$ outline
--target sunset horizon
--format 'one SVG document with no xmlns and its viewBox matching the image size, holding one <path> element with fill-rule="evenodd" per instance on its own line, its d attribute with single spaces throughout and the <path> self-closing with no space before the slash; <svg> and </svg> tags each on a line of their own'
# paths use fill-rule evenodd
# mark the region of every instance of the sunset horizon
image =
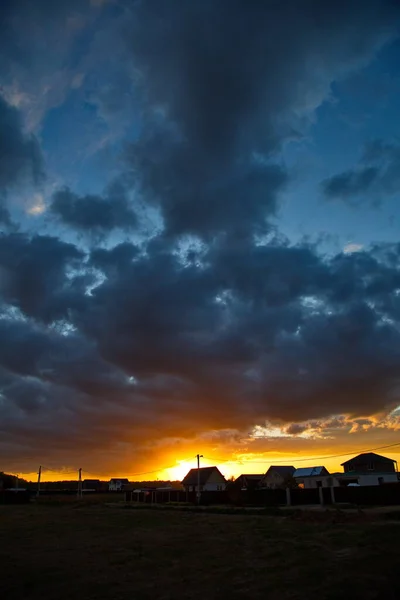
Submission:
<svg viewBox="0 0 400 600">
<path fill-rule="evenodd" d="M 226 479 L 237 478 L 243 474 L 265 474 L 269 467 L 283 464 L 298 467 L 324 466 L 331 473 L 343 472 L 341 464 L 351 457 L 362 453 L 376 451 L 381 455 L 394 459 L 397 464 L 400 460 L 400 442 L 371 448 L 356 447 L 351 451 L 338 454 L 328 454 L 304 456 L 305 455 L 288 454 L 283 451 L 272 456 L 268 455 L 264 459 L 262 454 L 256 455 L 243 453 L 239 457 L 223 459 L 213 456 L 211 449 L 209 457 L 202 455 L 200 463 L 201 467 L 217 466 Z M 148 471 L 133 472 L 128 462 L 126 469 L 120 468 L 108 473 L 87 471 L 82 467 L 81 475 L 83 480 L 88 479 L 97 479 L 108 482 L 111 478 L 127 478 L 132 481 L 181 481 L 190 469 L 197 468 L 196 454 L 183 459 L 177 458 L 174 465 L 172 461 L 168 465 L 158 469 L 152 469 Z M 42 482 L 73 481 L 78 479 L 78 470 L 67 466 L 62 470 L 48 469 L 40 464 Z M 37 471 L 25 473 L 21 472 L 15 474 L 20 478 L 34 483 L 37 479 Z"/>
</svg>

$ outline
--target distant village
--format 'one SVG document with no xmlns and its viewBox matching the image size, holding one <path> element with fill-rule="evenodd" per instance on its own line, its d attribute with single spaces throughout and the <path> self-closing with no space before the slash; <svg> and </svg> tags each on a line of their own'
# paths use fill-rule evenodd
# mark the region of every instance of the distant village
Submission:
<svg viewBox="0 0 400 600">
<path fill-rule="evenodd" d="M 217 466 L 210 466 L 190 469 L 182 481 L 132 482 L 126 477 L 114 477 L 107 481 L 96 479 L 85 479 L 79 483 L 78 491 L 81 495 L 90 493 L 115 492 L 124 492 L 130 495 L 130 499 L 146 500 L 147 495 L 162 493 L 167 493 L 170 499 L 173 492 L 180 493 L 179 498 L 186 493 L 186 498 L 199 496 L 199 494 L 215 494 L 223 492 L 251 492 L 271 490 L 316 490 L 320 488 L 340 488 L 381 486 L 400 482 L 396 460 L 371 452 L 358 454 L 341 464 L 343 471 L 331 473 L 323 466 L 318 465 L 296 468 L 291 465 L 271 465 L 265 473 L 253 474 L 242 474 L 235 479 L 227 480 Z M 13 476 L 0 473 L 0 489 L 14 491 L 35 490 L 35 482 L 26 482 Z M 77 492 L 77 481 L 42 482 L 40 489 L 41 493 L 61 492 Z"/>
<path fill-rule="evenodd" d="M 265 473 L 255 474 L 242 474 L 232 481 L 227 481 L 217 466 L 213 466 L 191 469 L 180 483 L 150 484 L 135 489 L 139 492 L 155 490 L 180 489 L 190 492 L 216 492 L 225 491 L 228 486 L 234 486 L 241 490 L 298 488 L 303 489 L 355 486 L 377 486 L 389 483 L 397 483 L 399 479 L 396 460 L 374 453 L 370 452 L 358 455 L 342 463 L 343 471 L 331 473 L 323 466 L 312 466 L 297 468 L 287 465 L 271 465 Z M 109 491 L 135 491 L 127 478 L 111 478 L 108 484 Z M 95 487 L 102 483 L 97 480 L 85 480 L 83 485 Z"/>
</svg>

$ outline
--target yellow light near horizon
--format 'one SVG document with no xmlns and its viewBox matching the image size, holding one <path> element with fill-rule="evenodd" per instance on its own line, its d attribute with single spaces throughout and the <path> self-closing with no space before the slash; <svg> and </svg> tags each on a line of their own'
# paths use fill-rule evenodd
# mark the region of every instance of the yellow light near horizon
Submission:
<svg viewBox="0 0 400 600">
<path fill-rule="evenodd" d="M 191 468 L 196 468 L 195 458 L 193 461 L 177 461 L 177 465 L 173 467 L 164 469 L 159 473 L 159 479 L 164 479 L 174 481 L 182 481 L 182 480 Z"/>
<path fill-rule="evenodd" d="M 308 456 L 304 453 L 293 454 L 277 453 L 273 455 L 248 455 L 242 454 L 234 458 L 218 461 L 201 457 L 200 467 L 217 466 L 223 475 L 228 479 L 232 476 L 236 478 L 242 474 L 265 473 L 271 465 L 291 465 L 296 468 L 321 465 L 326 467 L 331 473 L 343 471 L 341 464 L 351 457 L 346 454 L 336 457 L 329 458 L 330 454 L 314 452 Z M 126 476 L 132 481 L 168 480 L 173 481 L 181 481 L 189 471 L 197 466 L 194 452 L 193 457 L 175 461 L 174 466 L 162 468 L 157 472 L 148 475 L 134 476 L 129 468 L 119 465 L 118 471 L 113 471 L 107 474 L 103 472 L 99 474 L 83 471 L 82 475 L 83 479 L 98 479 L 106 481 L 115 476 Z M 42 481 L 59 481 L 66 480 L 77 481 L 79 472 L 73 472 L 69 469 L 65 471 L 48 471 L 43 468 L 42 473 Z M 37 482 L 37 472 L 23 472 L 16 469 L 9 469 L 10 472 L 25 480 L 33 482 Z M 382 449 L 382 454 L 400 462 L 400 454 L 396 447 L 393 451 L 389 449 Z M 170 456 L 160 463 L 170 465 L 174 462 Z M 143 463 L 143 470 L 154 468 L 154 463 L 147 465 Z M 354 452 L 354 456 L 360 453 L 361 448 L 356 448 Z M 133 471 L 139 470 L 140 464 Z"/>
<path fill-rule="evenodd" d="M 78 480 L 78 472 L 70 472 L 66 473 L 62 471 L 47 471 L 44 469 L 42 469 L 41 480 L 42 482 L 49 481 L 47 482 L 60 481 L 71 481 Z M 20 471 L 16 472 L 15 468 L 10 470 L 21 479 L 32 482 L 36 482 L 38 478 L 37 472 L 27 472 L 25 473 Z"/>
</svg>

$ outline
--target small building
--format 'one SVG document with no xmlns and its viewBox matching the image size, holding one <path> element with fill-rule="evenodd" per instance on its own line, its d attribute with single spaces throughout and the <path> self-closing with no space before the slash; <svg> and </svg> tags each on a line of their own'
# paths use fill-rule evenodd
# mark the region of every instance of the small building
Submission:
<svg viewBox="0 0 400 600">
<path fill-rule="evenodd" d="M 329 481 L 333 478 L 332 477 L 327 469 L 323 466 L 316 466 L 312 467 L 297 468 L 294 472 L 293 477 L 298 485 L 306 489 L 312 488 L 325 487 L 332 487 L 333 482 Z"/>
<path fill-rule="evenodd" d="M 296 469 L 292 466 L 277 465 L 279 466 L 271 466 L 267 471 L 263 477 L 260 483 L 260 487 L 264 488 L 275 489 L 280 489 L 286 487 L 293 478 L 293 475 Z"/>
<path fill-rule="evenodd" d="M 198 480 L 199 477 L 200 491 L 225 491 L 227 482 L 225 478 L 216 466 L 211 467 L 205 467 L 198 469 L 197 468 L 191 469 L 182 481 L 182 484 L 187 492 L 197 492 Z"/>
<path fill-rule="evenodd" d="M 394 460 L 372 452 L 360 454 L 348 460 L 341 464 L 345 473 L 353 472 L 364 473 L 397 473 L 397 462 Z"/>
<path fill-rule="evenodd" d="M 124 488 L 124 486 L 129 485 L 129 480 L 126 478 L 111 478 L 108 487 L 109 491 L 122 491 Z"/>
<path fill-rule="evenodd" d="M 236 478 L 234 483 L 242 490 L 253 490 L 259 487 L 260 483 L 265 475 L 262 474 L 243 474 Z"/>
</svg>

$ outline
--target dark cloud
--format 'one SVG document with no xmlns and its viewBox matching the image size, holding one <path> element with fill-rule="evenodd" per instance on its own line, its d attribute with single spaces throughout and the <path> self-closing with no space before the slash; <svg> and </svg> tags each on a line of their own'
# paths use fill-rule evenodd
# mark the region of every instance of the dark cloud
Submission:
<svg viewBox="0 0 400 600">
<path fill-rule="evenodd" d="M 136 258 L 139 252 L 138 248 L 129 242 L 125 242 L 115 246 L 112 250 L 108 250 L 101 248 L 97 248 L 92 251 L 90 257 L 90 264 L 94 267 L 104 272 L 108 278 L 113 278 L 118 273 L 122 271 L 123 272 L 128 268 L 134 258 Z"/>
<path fill-rule="evenodd" d="M 8 372 L 35 379 L 44 383 L 49 383 L 70 387 L 78 393 L 84 393 L 97 398 L 119 391 L 128 386 L 127 379 L 121 372 L 102 361 L 97 352 L 95 347 L 77 333 L 71 332 L 64 336 L 52 329 L 46 330 L 23 320 L 2 319 L 0 323 L 0 337 L 2 341 L 0 355 L 0 366 Z"/>
<path fill-rule="evenodd" d="M 47 316 L 58 314 L 60 294 L 64 300 L 65 323 L 48 331 L 10 313 L 0 321 L 0 365 L 13 379 L 3 386 L 9 430 L 25 431 L 24 413 L 48 411 L 48 423 L 62 430 L 66 422 L 77 439 L 89 432 L 107 432 L 121 439 L 137 439 L 138 445 L 163 437 L 191 436 L 208 429 L 246 429 L 267 419 L 295 424 L 340 413 L 362 418 L 393 408 L 398 402 L 398 371 L 400 367 L 400 338 L 396 327 L 399 311 L 398 295 L 400 263 L 398 246 L 378 247 L 367 253 L 323 259 L 310 247 L 291 247 L 280 244 L 242 247 L 242 255 L 236 248 L 217 245 L 206 252 L 201 263 L 189 262 L 160 240 L 139 251 L 136 246 L 125 243 L 114 248 L 93 250 L 88 262 L 80 255 L 81 269 L 94 268 L 104 274 L 88 287 L 83 285 L 69 295 L 60 291 L 57 276 L 71 250 L 47 241 L 50 255 L 59 254 L 51 288 L 38 287 Z M 36 316 L 29 286 L 26 300 L 20 287 L 17 304 L 22 312 L 44 319 L 41 308 Z M 32 389 L 32 402 L 25 405 L 15 377 L 22 378 L 21 389 Z M 32 444 L 41 430 L 36 421 L 29 426 Z M 68 412 L 63 425 L 51 402 Z M 23 270 L 17 261 L 13 269 L 15 281 L 19 281 Z M 38 250 L 26 243 L 25 254 L 40 255 Z M 288 434 L 299 435 L 300 429 L 289 425 Z"/>
<path fill-rule="evenodd" d="M 323 416 L 333 412 L 332 407 L 338 412 L 349 413 L 355 416 L 376 413 L 385 397 L 384 406 L 393 408 L 397 401 L 397 388 L 395 372 L 399 358 L 397 347 L 399 335 L 395 328 L 366 304 L 361 302 L 341 310 L 310 315 L 300 328 L 297 336 L 283 336 L 274 354 L 263 362 L 263 389 L 273 395 L 275 403 L 268 408 L 279 415 L 291 414 L 293 418 Z"/>
<path fill-rule="evenodd" d="M 294 424 L 292 424 L 285 428 L 285 433 L 289 434 L 290 435 L 299 435 L 305 432 L 310 427 L 306 424 L 292 423 Z"/>
<path fill-rule="evenodd" d="M 374 421 L 370 420 L 372 419 L 358 418 L 360 419 L 354 419 L 352 423 L 352 426 L 351 433 L 356 433 L 361 431 L 365 431 L 367 430 L 374 425 Z"/>
<path fill-rule="evenodd" d="M 121 183 L 115 182 L 108 188 L 105 197 L 92 195 L 78 196 L 67 188 L 57 191 L 54 195 L 50 207 L 51 213 L 59 219 L 65 225 L 84 233 L 98 235 L 103 235 L 117 229 L 128 231 L 136 228 L 138 224 L 137 216 L 128 199 L 126 190 Z"/>
<path fill-rule="evenodd" d="M 355 168 L 336 175 L 322 182 L 322 188 L 326 198 L 342 198 L 348 200 L 358 197 L 375 204 L 379 204 L 383 196 L 398 193 L 400 181 L 400 145 L 384 142 L 380 140 L 374 140 L 366 145 L 360 161 L 361 165 Z"/>
<path fill-rule="evenodd" d="M 140 71 L 147 99 L 155 106 L 164 108 L 172 121 L 178 124 L 185 139 L 194 146 L 202 160 L 219 162 L 237 151 L 272 149 L 280 135 L 277 118 L 294 110 L 315 108 L 333 77 L 363 59 L 394 30 L 392 19 L 399 14 L 396 4 L 391 1 L 355 1 L 350 5 L 343 1 L 321 3 L 315 0 L 306 0 L 300 4 L 294 0 L 271 4 L 245 0 L 192 2 L 156 0 L 152 2 L 141 2 L 136 5 L 133 30 L 129 31 L 135 62 Z"/>
<path fill-rule="evenodd" d="M 290 0 L 277 4 L 251 2 L 247 0 L 192 2 L 158 1 L 137 3 L 126 28 L 143 100 L 144 111 L 148 116 L 144 134 L 126 155 L 136 183 L 145 199 L 160 205 L 167 232 L 173 235 L 187 233 L 208 237 L 223 229 L 242 234 L 257 229 L 266 232 L 265 218 L 274 213 L 278 196 L 287 177 L 284 167 L 272 164 L 271 157 L 285 140 L 292 138 L 295 129 L 304 128 L 304 121 L 323 100 L 332 81 L 369 58 L 377 46 L 389 38 L 398 9 L 392 2 L 324 2 L 310 0 L 300 3 Z"/>
<path fill-rule="evenodd" d="M 0 96 L 0 193 L 5 191 L 10 187 L 25 180 L 29 182 L 37 182 L 42 175 L 42 161 L 40 149 L 36 139 L 23 133 L 21 118 L 17 110 L 11 106 Z"/>
<path fill-rule="evenodd" d="M 165 228 L 168 234 L 176 235 L 189 234 L 210 238 L 222 231 L 229 231 L 234 234 L 239 234 L 244 231 L 265 232 L 267 228 L 266 218 L 275 212 L 278 194 L 283 188 L 287 180 L 287 174 L 282 166 L 252 161 L 236 165 L 234 173 L 218 173 L 218 164 L 203 166 L 199 159 L 197 152 L 170 139 L 157 136 L 148 140 L 143 140 L 131 147 L 126 156 L 131 172 L 132 179 L 139 180 L 142 194 L 145 200 L 157 206 L 161 205 Z M 214 172 L 212 177 L 209 168 Z"/>
<path fill-rule="evenodd" d="M 334 198 L 339 197 L 346 198 L 363 194 L 369 190 L 377 179 L 379 175 L 378 169 L 374 167 L 366 167 L 355 171 L 349 170 L 326 180 L 322 183 L 324 195 L 330 198 Z"/>
<path fill-rule="evenodd" d="M 2 299 L 8 304 L 18 307 L 25 315 L 49 322 L 58 319 L 68 319 L 68 311 L 75 303 L 84 301 L 82 294 L 88 282 L 87 277 L 69 277 L 69 270 L 81 266 L 82 254 L 76 247 L 53 237 L 43 236 L 30 237 L 22 234 L 0 235 L 0 290 Z"/>
<path fill-rule="evenodd" d="M 243 419 L 265 414 L 284 419 L 329 415 L 335 406 L 344 412 L 373 412 L 394 402 L 396 371 L 400 357 L 396 349 L 400 337 L 392 325 L 400 265 L 390 267 L 372 259 L 364 261 L 357 255 L 343 257 L 349 268 L 339 268 L 340 256 L 326 263 L 309 248 L 271 247 L 252 248 L 253 257 L 241 274 L 237 263 L 222 253 L 206 266 L 183 265 L 168 252 L 144 255 L 128 262 L 95 289 L 87 311 L 77 317 L 76 326 L 97 343 L 104 358 L 138 377 L 150 378 L 162 373 L 167 376 L 159 391 L 168 398 L 171 383 L 178 390 L 177 380 L 183 382 L 186 400 L 206 397 L 219 398 L 219 407 L 235 406 L 234 410 L 225 416 L 225 426 L 235 426 L 239 414 Z"/>
</svg>

